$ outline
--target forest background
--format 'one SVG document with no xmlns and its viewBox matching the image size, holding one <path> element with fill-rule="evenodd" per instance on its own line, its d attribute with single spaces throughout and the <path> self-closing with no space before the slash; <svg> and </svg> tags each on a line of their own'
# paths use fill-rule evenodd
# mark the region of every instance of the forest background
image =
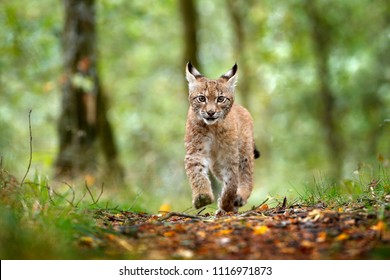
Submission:
<svg viewBox="0 0 390 280">
<path fill-rule="evenodd" d="M 351 180 L 359 179 L 365 174 L 370 178 L 382 168 L 389 169 L 390 142 L 390 4 L 387 0 L 327 1 L 270 1 L 205 1 L 150 1 L 101 0 L 97 1 L 65 1 L 43 0 L 38 1 L 4 0 L 0 3 L 0 149 L 2 167 L 21 179 L 29 162 L 29 113 L 30 109 L 33 141 L 32 163 L 29 177 L 39 177 L 64 187 L 77 177 L 98 189 L 105 183 L 103 198 L 112 204 L 154 212 L 165 202 L 178 212 L 191 207 L 191 194 L 184 170 L 184 132 L 188 106 L 184 67 L 189 58 L 206 77 L 215 78 L 224 73 L 237 61 L 239 68 L 237 102 L 247 107 L 254 118 L 256 143 L 263 155 L 256 162 L 255 189 L 248 206 L 257 204 L 268 196 L 295 198 L 304 186 L 316 181 L 340 182 L 346 189 Z M 77 160 L 85 159 L 85 166 L 70 166 L 70 173 L 61 163 L 61 141 L 65 141 L 62 126 L 66 117 L 66 86 L 69 81 L 74 86 L 86 91 L 85 106 L 89 106 L 88 91 L 99 85 L 101 98 L 102 107 L 93 99 L 96 120 L 103 117 L 109 123 L 114 153 L 105 151 L 101 133 L 96 132 L 90 150 L 76 150 Z M 78 57 L 72 69 L 67 55 L 73 44 L 64 37 L 67 31 L 66 3 L 86 3 L 94 15 L 90 53 L 92 57 Z M 108 181 L 107 173 L 121 178 Z"/>
</svg>

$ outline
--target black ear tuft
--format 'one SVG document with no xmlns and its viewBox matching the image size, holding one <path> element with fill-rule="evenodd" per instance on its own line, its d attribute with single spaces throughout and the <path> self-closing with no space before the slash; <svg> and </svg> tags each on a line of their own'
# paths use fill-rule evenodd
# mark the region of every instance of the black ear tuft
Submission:
<svg viewBox="0 0 390 280">
<path fill-rule="evenodd" d="M 190 60 L 189 60 L 187 64 L 187 68 L 190 73 L 192 72 L 193 66 Z"/>
<path fill-rule="evenodd" d="M 234 65 L 228 72 L 221 76 L 221 78 L 227 79 L 228 80 L 235 76 L 237 72 L 238 68 L 237 63 L 234 64 Z"/>
<path fill-rule="evenodd" d="M 232 68 L 232 75 L 233 77 L 236 73 L 238 69 L 238 66 L 236 62 Z"/>
<path fill-rule="evenodd" d="M 258 150 L 257 149 L 255 145 L 254 150 L 254 158 L 256 159 L 260 157 L 261 155 L 260 151 Z"/>
<path fill-rule="evenodd" d="M 190 61 L 188 61 L 186 68 L 187 66 L 187 72 L 196 78 L 202 77 L 202 74 L 192 65 Z"/>
</svg>

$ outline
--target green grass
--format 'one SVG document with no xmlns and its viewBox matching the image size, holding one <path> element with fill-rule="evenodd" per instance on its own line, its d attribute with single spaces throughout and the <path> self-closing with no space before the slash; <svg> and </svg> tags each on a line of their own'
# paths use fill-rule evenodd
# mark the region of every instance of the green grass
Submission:
<svg viewBox="0 0 390 280">
<path fill-rule="evenodd" d="M 351 203 L 358 203 L 370 210 L 373 206 L 389 210 L 390 205 L 388 203 L 390 191 L 390 175 L 386 169 L 381 165 L 376 171 L 370 170 L 370 172 L 356 171 L 354 179 L 345 179 L 338 183 L 331 182 L 322 176 L 313 179 L 313 184 L 305 186 L 301 192 L 298 192 L 300 202 L 309 205 L 314 205 L 320 203 L 324 203 L 330 207 L 341 207 Z"/>
<path fill-rule="evenodd" d="M 99 257 L 99 252 L 91 250 L 82 250 L 78 243 L 79 238 L 83 236 L 92 235 L 98 228 L 94 222 L 92 210 L 98 206 L 91 203 L 87 196 L 77 197 L 74 189 L 68 186 L 66 191 L 53 191 L 46 178 L 36 175 L 32 181 L 27 181 L 21 187 L 5 170 L 0 170 L 0 229 L 0 259 L 79 259 Z"/>
<path fill-rule="evenodd" d="M 79 183 L 72 185 L 65 183 L 52 183 L 44 176 L 37 174 L 30 180 L 21 185 L 9 174 L 0 168 L 0 259 L 90 259 L 109 258 L 97 244 L 96 236 L 101 236 L 105 229 L 98 225 L 94 217 L 97 210 L 120 211 L 124 210 L 137 211 L 145 211 L 146 206 L 145 201 L 150 203 L 151 199 L 142 201 L 143 194 L 132 194 L 125 204 L 116 204 L 115 192 L 107 187 L 96 185 L 89 186 L 85 183 Z M 390 210 L 389 202 L 390 186 L 389 174 L 381 166 L 376 173 L 359 173 L 352 179 L 344 180 L 338 184 L 331 183 L 324 177 L 316 178 L 313 184 L 305 187 L 303 191 L 298 194 L 298 201 L 303 204 L 312 205 L 323 203 L 329 207 L 339 208 L 358 203 L 368 211 L 372 211 L 380 217 L 384 215 L 385 211 Z M 107 191 L 106 197 L 101 195 Z M 118 190 L 119 195 L 123 194 Z"/>
</svg>

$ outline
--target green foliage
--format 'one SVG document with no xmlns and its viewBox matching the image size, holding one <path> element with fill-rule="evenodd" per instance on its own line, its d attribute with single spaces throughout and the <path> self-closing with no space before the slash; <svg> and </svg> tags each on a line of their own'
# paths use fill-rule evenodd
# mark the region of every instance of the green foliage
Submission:
<svg viewBox="0 0 390 280">
<path fill-rule="evenodd" d="M 324 140 L 325 131 L 320 122 L 321 101 L 318 96 L 317 63 L 310 32 L 311 24 L 305 9 L 305 1 L 241 1 L 239 6 L 246 41 L 242 50 L 236 51 L 236 36 L 226 3 L 222 0 L 212 1 L 200 0 L 196 2 L 199 18 L 198 34 L 200 67 L 207 76 L 216 77 L 225 72 L 237 60 L 239 67 L 238 102 L 245 101 L 254 118 L 257 145 L 262 152 L 262 157 L 256 163 L 256 188 L 249 204 L 256 205 L 269 193 L 277 193 L 282 196 L 291 189 L 285 185 L 306 185 L 318 171 L 327 179 L 333 163 Z M 121 159 L 126 172 L 125 185 L 105 187 L 106 198 L 129 208 L 136 200 L 138 207 L 156 212 L 161 202 L 168 202 L 177 210 L 187 209 L 191 204 L 190 191 L 183 167 L 184 149 L 183 140 L 187 107 L 187 92 L 184 75 L 182 24 L 177 1 L 143 1 L 103 0 L 97 2 L 99 70 L 104 90 L 109 102 L 109 118 L 114 129 Z M 50 178 L 58 144 L 56 128 L 60 110 L 62 64 L 61 49 L 61 33 L 63 25 L 63 8 L 60 1 L 46 0 L 39 1 L 5 0 L 0 2 L 0 89 L 0 154 L 3 158 L 3 166 L 21 178 L 28 160 L 28 111 L 32 108 L 33 148 L 33 168 Z M 388 54 L 389 45 L 388 0 L 328 1 L 316 0 L 315 4 L 320 11 L 330 39 L 329 52 L 330 85 L 335 93 L 336 113 L 339 128 L 338 137 L 343 141 L 343 179 L 353 178 L 353 173 L 360 164 L 375 164 L 379 155 L 385 159 L 390 158 L 389 125 L 390 91 Z M 243 82 L 249 83 L 249 92 L 243 92 Z M 329 178 L 329 190 L 335 182 Z"/>
<path fill-rule="evenodd" d="M 319 203 L 323 203 L 331 208 L 346 207 L 350 204 L 359 203 L 363 207 L 372 211 L 377 212 L 379 219 L 382 219 L 385 210 L 390 210 L 390 175 L 388 171 L 381 166 L 374 169 L 367 166 L 356 171 L 353 179 L 345 179 L 339 184 L 327 181 L 324 177 L 315 178 L 313 184 L 305 186 L 302 192 L 298 191 L 299 196 L 302 203 L 310 205 L 314 205 Z"/>
<path fill-rule="evenodd" d="M 0 236 L 0 259 L 73 259 L 96 258 L 100 256 L 100 251 L 94 248 L 84 248 L 83 240 L 89 236 L 95 235 L 101 232 L 94 220 L 94 209 L 98 209 L 105 204 L 99 202 L 100 197 L 92 186 L 85 189 L 67 184 L 62 184 L 55 186 L 50 185 L 47 177 L 35 174 L 33 181 L 28 181 L 21 186 L 14 178 L 2 169 L 0 169 L 0 225 L 1 229 Z M 81 188 L 82 192 L 76 189 Z"/>
</svg>

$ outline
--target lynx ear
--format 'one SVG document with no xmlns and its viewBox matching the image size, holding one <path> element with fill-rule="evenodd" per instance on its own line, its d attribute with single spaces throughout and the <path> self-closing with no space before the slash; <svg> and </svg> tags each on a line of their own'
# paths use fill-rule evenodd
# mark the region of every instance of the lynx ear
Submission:
<svg viewBox="0 0 390 280">
<path fill-rule="evenodd" d="M 233 90 L 235 87 L 237 80 L 237 73 L 238 67 L 236 62 L 235 64 L 228 72 L 221 76 L 221 78 L 227 79 L 228 87 Z"/>
<path fill-rule="evenodd" d="M 188 62 L 186 66 L 186 78 L 190 86 L 191 86 L 191 84 L 195 82 L 197 77 L 202 77 L 201 73 L 190 63 L 192 62 Z"/>
</svg>

